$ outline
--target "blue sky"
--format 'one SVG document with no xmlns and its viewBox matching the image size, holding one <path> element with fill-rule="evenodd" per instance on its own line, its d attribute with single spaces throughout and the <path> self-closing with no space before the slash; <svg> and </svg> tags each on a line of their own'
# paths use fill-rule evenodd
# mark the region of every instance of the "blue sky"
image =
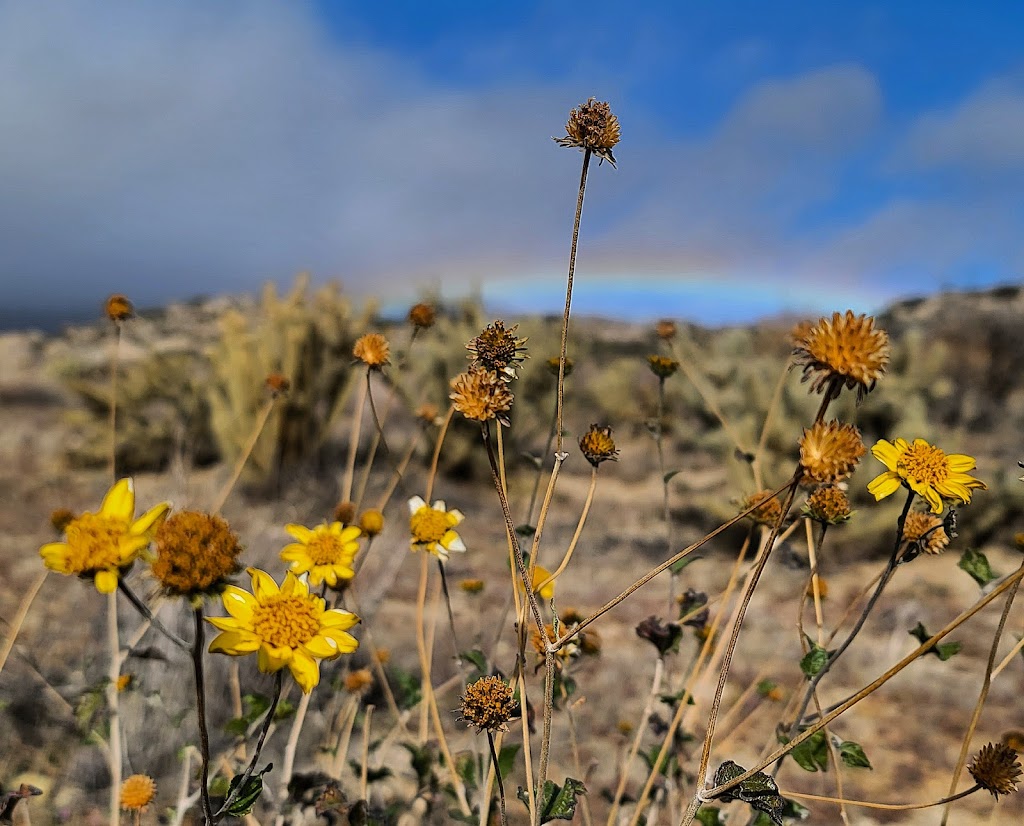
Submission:
<svg viewBox="0 0 1024 826">
<path fill-rule="evenodd" d="M 255 290 L 266 278 L 286 283 L 301 269 L 401 303 L 426 287 L 450 296 L 477 289 L 498 309 L 558 311 L 581 156 L 554 144 L 570 108 L 592 95 L 609 100 L 623 124 L 618 169 L 595 169 L 588 189 L 578 269 L 580 311 L 639 317 L 671 315 L 716 323 L 777 312 L 876 308 L 897 296 L 1018 281 L 1024 264 L 1024 8 L 1013 2 L 735 3 L 613 3 L 330 2 L 164 3 L 153 0 L 0 0 L 0 323 L 89 315 L 107 293 L 123 290 L 143 305 L 199 294 Z"/>
</svg>

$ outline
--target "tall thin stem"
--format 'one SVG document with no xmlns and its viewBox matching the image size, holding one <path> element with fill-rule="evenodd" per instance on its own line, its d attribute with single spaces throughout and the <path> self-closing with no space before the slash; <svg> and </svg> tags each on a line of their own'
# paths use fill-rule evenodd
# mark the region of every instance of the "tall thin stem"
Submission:
<svg viewBox="0 0 1024 826">
<path fill-rule="evenodd" d="M 210 744 L 206 715 L 206 703 L 203 664 L 204 634 L 203 611 L 201 606 L 194 609 L 194 640 L 192 648 L 192 656 L 197 702 L 197 714 L 200 737 L 201 767 L 200 792 L 205 822 L 211 826 L 215 823 L 209 793 Z"/>
<path fill-rule="evenodd" d="M 275 675 L 275 691 L 264 719 L 252 757 L 235 789 L 230 793 L 214 816 L 219 819 L 235 801 L 237 797 L 246 786 L 254 771 L 265 743 L 270 728 L 273 722 L 282 692 L 284 669 L 277 671 Z"/>
<path fill-rule="evenodd" d="M 118 682 L 121 664 L 116 591 L 107 594 L 107 639 L 110 657 L 107 683 L 105 692 L 109 716 L 109 762 L 111 778 L 110 826 L 118 826 L 120 819 L 120 790 L 122 775 L 122 737 L 119 704 Z"/>
<path fill-rule="evenodd" d="M 211 509 L 211 513 L 216 514 L 220 512 L 239 479 L 247 462 L 250 457 L 276 403 L 276 394 L 265 402 L 258 414 L 254 427 L 235 464 L 232 475 L 219 492 Z"/>
<path fill-rule="evenodd" d="M 487 735 L 491 759 L 494 770 L 494 775 L 497 783 L 499 794 L 500 817 L 502 826 L 507 826 L 507 818 L 504 787 L 499 764 L 499 761 L 491 731 L 488 728 Z"/>
<path fill-rule="evenodd" d="M 114 321 L 115 336 L 111 364 L 110 381 L 111 387 L 109 416 L 110 430 L 110 472 L 112 481 L 117 481 L 117 429 L 116 422 L 120 349 L 122 328 L 120 321 Z"/>
<path fill-rule="evenodd" d="M 340 501 L 345 502 L 351 500 L 357 454 L 364 408 L 369 390 L 369 375 L 367 371 L 367 380 L 360 385 L 360 391 L 357 399 L 351 427 L 345 473 L 342 485 Z"/>
</svg>

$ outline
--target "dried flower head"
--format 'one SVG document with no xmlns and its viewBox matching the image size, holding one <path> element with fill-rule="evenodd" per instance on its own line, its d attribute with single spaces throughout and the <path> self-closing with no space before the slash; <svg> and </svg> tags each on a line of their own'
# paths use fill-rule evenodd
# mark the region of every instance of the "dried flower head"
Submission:
<svg viewBox="0 0 1024 826">
<path fill-rule="evenodd" d="M 805 429 L 800 440 L 800 462 L 804 473 L 803 484 L 834 484 L 848 477 L 854 470 L 866 451 L 859 431 L 855 426 L 833 420 L 829 422 L 818 421 L 810 429 Z"/>
<path fill-rule="evenodd" d="M 658 337 L 663 340 L 671 340 L 676 336 L 678 331 L 676 323 L 668 319 L 662 319 L 657 322 L 656 327 L 656 333 Z"/>
<path fill-rule="evenodd" d="M 940 554 L 949 544 L 950 539 L 944 528 L 944 520 L 940 517 L 928 512 L 913 510 L 907 514 L 903 530 L 903 541 L 910 545 L 914 545 L 922 552 L 934 555 Z"/>
<path fill-rule="evenodd" d="M 560 367 L 560 357 L 556 356 L 547 359 L 546 364 L 549 373 L 558 378 Z M 574 363 L 573 359 L 566 357 L 563 377 L 568 377 L 572 372 L 574 367 Z"/>
<path fill-rule="evenodd" d="M 706 593 L 698 591 L 690 587 L 682 594 L 676 598 L 679 605 L 679 616 L 680 624 L 696 628 L 700 628 L 706 625 L 710 618 L 710 612 L 708 606 L 708 597 Z"/>
<path fill-rule="evenodd" d="M 415 328 L 422 329 L 427 329 L 433 326 L 436 320 L 436 312 L 435 308 L 432 304 L 420 302 L 414 305 L 410 308 L 408 315 L 408 320 Z"/>
<path fill-rule="evenodd" d="M 354 345 L 353 354 L 356 358 L 372 369 L 380 369 L 389 363 L 390 353 L 390 347 L 385 337 L 377 333 L 368 333 L 359 338 Z"/>
<path fill-rule="evenodd" d="M 382 512 L 376 508 L 371 508 L 366 510 L 360 515 L 359 522 L 359 527 L 364 535 L 371 537 L 379 535 L 382 531 L 384 526 L 384 517 Z"/>
<path fill-rule="evenodd" d="M 652 373 L 660 379 L 665 379 L 671 376 L 678 370 L 679 362 L 669 357 L 655 354 L 647 357 L 649 367 Z"/>
<path fill-rule="evenodd" d="M 476 727 L 478 732 L 486 730 L 491 733 L 508 730 L 507 722 L 518 713 L 518 709 L 512 687 L 498 676 L 486 676 L 467 686 L 461 704 L 462 719 L 469 725 Z"/>
<path fill-rule="evenodd" d="M 111 321 L 120 322 L 130 319 L 135 315 L 134 307 L 130 300 L 123 294 L 113 294 L 106 299 L 104 310 L 106 315 Z"/>
<path fill-rule="evenodd" d="M 988 489 L 985 483 L 969 475 L 976 465 L 976 459 L 967 455 L 946 453 L 922 439 L 915 439 L 912 444 L 899 437 L 891 443 L 883 439 L 878 441 L 871 450 L 873 456 L 885 465 L 887 470 L 869 483 L 868 490 L 878 501 L 890 495 L 903 486 L 917 494 L 927 501 L 933 513 L 942 513 L 944 499 L 970 504 L 973 489 Z"/>
<path fill-rule="evenodd" d="M 371 655 L 375 661 L 381 665 L 385 665 L 389 663 L 391 658 L 391 652 L 389 648 L 381 647 L 374 650 Z"/>
<path fill-rule="evenodd" d="M 612 427 L 593 424 L 585 435 L 580 439 L 579 446 L 586 459 L 595 467 L 608 460 L 616 461 L 619 452 L 612 437 Z"/>
<path fill-rule="evenodd" d="M 265 385 L 267 389 L 275 398 L 286 394 L 290 391 L 291 383 L 289 379 L 284 375 L 280 373 L 271 373 L 265 380 Z"/>
<path fill-rule="evenodd" d="M 834 381 L 851 389 L 856 388 L 858 401 L 874 388 L 877 381 L 884 373 L 889 360 L 889 342 L 886 332 L 874 328 L 874 317 L 863 315 L 858 316 L 848 309 L 844 314 L 834 313 L 831 319 L 821 318 L 796 344 L 794 351 L 794 363 L 803 369 L 803 381 L 810 381 L 812 392 L 821 393 Z"/>
<path fill-rule="evenodd" d="M 616 163 L 612 150 L 619 142 L 621 135 L 619 120 L 611 111 L 608 102 L 600 102 L 591 97 L 588 101 L 571 111 L 566 126 L 566 137 L 554 138 L 560 146 L 578 148 L 582 151 L 590 151 L 602 161 L 606 160 L 614 167 Z"/>
<path fill-rule="evenodd" d="M 852 514 L 848 497 L 842 489 L 834 485 L 827 485 L 818 488 L 810 494 L 803 508 L 803 515 L 823 524 L 837 525 L 848 521 Z"/>
<path fill-rule="evenodd" d="M 742 502 L 741 511 L 746 510 L 756 504 L 761 503 L 747 516 L 757 524 L 768 526 L 773 526 L 782 518 L 782 506 L 774 492 L 766 489 L 751 495 Z"/>
<path fill-rule="evenodd" d="M 536 666 L 538 670 L 544 663 L 547 642 L 558 640 L 553 623 L 546 623 L 543 634 L 534 626 L 531 631 L 530 638 L 531 645 L 538 657 Z M 580 640 L 581 635 L 577 635 L 555 652 L 555 666 L 557 670 L 561 670 L 567 662 L 578 657 L 581 653 Z M 565 634 L 573 630 L 574 624 L 562 623 L 559 627 L 560 633 Z"/>
<path fill-rule="evenodd" d="M 495 419 L 508 426 L 508 419 L 505 414 L 511 407 L 514 397 L 507 385 L 494 370 L 484 368 L 474 365 L 466 372 L 460 374 L 451 381 L 450 386 L 452 391 L 449 397 L 452 401 L 454 408 L 468 419 L 481 422 Z"/>
<path fill-rule="evenodd" d="M 170 515 L 157 530 L 154 539 L 156 556 L 151 569 L 164 592 L 172 596 L 192 597 L 219 592 L 227 583 L 228 578 L 240 572 L 242 568 L 238 559 L 242 551 L 238 537 L 221 517 L 197 511 L 180 511 Z"/>
<path fill-rule="evenodd" d="M 468 357 L 474 365 L 493 371 L 506 380 L 516 379 L 516 367 L 527 358 L 524 346 L 527 340 L 518 338 L 514 335 L 519 325 L 514 325 L 506 330 L 503 320 L 496 320 L 485 328 L 480 334 L 465 346 L 470 352 Z"/>
<path fill-rule="evenodd" d="M 660 618 L 651 615 L 637 625 L 635 629 L 637 636 L 651 643 L 658 650 L 659 657 L 663 657 L 668 653 L 676 650 L 682 635 L 682 627 L 675 622 L 663 623 Z"/>
<path fill-rule="evenodd" d="M 425 425 L 439 425 L 443 420 L 438 407 L 430 403 L 424 403 L 419 406 L 415 413 L 416 417 Z"/>
<path fill-rule="evenodd" d="M 335 506 L 333 514 L 334 520 L 345 525 L 349 525 L 353 524 L 356 514 L 356 504 L 351 501 L 341 501 Z"/>
<path fill-rule="evenodd" d="M 71 510 L 67 508 L 58 508 L 51 513 L 50 522 L 55 531 L 59 534 L 63 534 L 70 523 L 76 518 L 76 514 Z"/>
<path fill-rule="evenodd" d="M 1016 751 L 1006 745 L 990 743 L 983 747 L 968 766 L 968 771 L 979 786 L 988 791 L 997 799 L 1000 794 L 1011 794 L 1017 790 L 1017 780 L 1023 772 Z"/>
<path fill-rule="evenodd" d="M 362 694 L 371 687 L 374 681 L 372 673 L 368 668 L 361 668 L 353 671 L 346 675 L 343 682 L 344 687 L 347 692 L 355 694 Z"/>
<path fill-rule="evenodd" d="M 134 774 L 125 779 L 122 783 L 120 791 L 120 807 L 125 810 L 136 811 L 141 811 L 153 801 L 156 791 L 155 781 L 147 775 L 139 774 Z"/>
<path fill-rule="evenodd" d="M 484 590 L 485 584 L 484 580 L 476 578 L 466 578 L 459 581 L 459 587 L 463 592 L 471 594 L 476 594 L 480 593 Z"/>
</svg>

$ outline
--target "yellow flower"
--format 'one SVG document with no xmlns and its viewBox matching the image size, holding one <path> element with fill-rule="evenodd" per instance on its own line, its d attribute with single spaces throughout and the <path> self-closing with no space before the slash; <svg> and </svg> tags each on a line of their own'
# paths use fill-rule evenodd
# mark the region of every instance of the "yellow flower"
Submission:
<svg viewBox="0 0 1024 826">
<path fill-rule="evenodd" d="M 153 779 L 147 775 L 139 774 L 134 774 L 125 779 L 122 783 L 120 791 L 120 805 L 123 810 L 140 811 L 150 804 L 155 797 L 156 785 Z"/>
<path fill-rule="evenodd" d="M 117 482 L 105 496 L 98 513 L 86 512 L 71 520 L 65 528 L 65 541 L 44 544 L 39 551 L 46 567 L 60 573 L 92 578 L 98 591 L 102 593 L 111 593 L 117 589 L 120 572 L 129 566 L 150 543 L 154 533 L 166 517 L 171 505 L 165 502 L 153 507 L 139 518 L 134 520 L 135 498 L 132 480 L 127 478 Z"/>
<path fill-rule="evenodd" d="M 388 341 L 383 335 L 375 333 L 368 333 L 359 338 L 354 345 L 353 355 L 372 369 L 380 369 L 389 363 L 390 353 L 390 347 Z"/>
<path fill-rule="evenodd" d="M 976 467 L 976 460 L 972 457 L 960 454 L 947 454 L 922 439 L 915 439 L 913 445 L 898 437 L 893 443 L 880 439 L 871 450 L 873 456 L 884 464 L 887 470 L 869 483 L 868 490 L 878 501 L 893 494 L 902 484 L 927 501 L 933 513 L 942 513 L 944 498 L 969 504 L 974 488 L 987 489 L 985 483 L 967 474 Z"/>
<path fill-rule="evenodd" d="M 555 580 L 542 585 L 552 575 L 549 571 L 540 566 L 536 566 L 533 571 L 532 580 L 533 591 L 542 600 L 546 602 L 553 598 L 555 589 Z M 524 590 L 521 579 L 517 576 L 516 580 L 518 588 L 521 592 Z"/>
<path fill-rule="evenodd" d="M 442 561 L 446 561 L 452 551 L 464 552 L 466 548 L 461 538 L 453 528 L 462 522 L 465 516 L 457 509 L 447 510 L 444 501 L 436 500 L 431 507 L 420 496 L 414 496 L 408 502 L 410 513 L 411 550 L 425 550 L 439 557 Z"/>
<path fill-rule="evenodd" d="M 356 540 L 361 536 L 361 528 L 354 526 L 344 527 L 340 521 L 308 528 L 298 524 L 287 524 L 284 530 L 297 541 L 286 546 L 281 552 L 281 560 L 290 563 L 290 571 L 297 575 L 308 573 L 309 583 L 315 587 L 325 582 L 331 587 L 336 587 L 339 579 L 344 580 L 352 579 L 355 574 L 353 563 L 360 546 Z"/>
<path fill-rule="evenodd" d="M 309 593 L 308 586 L 289 570 L 280 588 L 270 575 L 260 569 L 248 568 L 252 581 L 252 594 L 235 586 L 227 586 L 221 596 L 229 617 L 206 619 L 221 632 L 210 644 L 208 651 L 236 656 L 258 652 L 258 668 L 265 673 L 274 673 L 287 666 L 304 693 L 309 693 L 319 682 L 319 659 L 332 659 L 344 653 L 351 653 L 358 648 L 358 641 L 346 632 L 360 621 L 356 615 L 340 609 L 327 610 L 323 599 Z"/>
</svg>

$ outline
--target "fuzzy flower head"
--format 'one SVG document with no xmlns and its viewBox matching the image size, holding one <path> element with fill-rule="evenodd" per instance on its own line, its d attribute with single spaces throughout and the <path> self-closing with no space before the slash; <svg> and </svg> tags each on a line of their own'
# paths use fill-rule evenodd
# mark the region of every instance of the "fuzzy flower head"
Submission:
<svg viewBox="0 0 1024 826">
<path fill-rule="evenodd" d="M 649 355 L 647 358 L 649 368 L 654 375 L 663 380 L 671 376 L 678 370 L 679 362 L 669 357 L 660 355 Z"/>
<path fill-rule="evenodd" d="M 914 545 L 925 553 L 935 555 L 940 554 L 949 544 L 950 538 L 945 529 L 944 520 L 932 513 L 913 510 L 907 514 L 903 530 L 903 541 L 909 545 Z"/>
<path fill-rule="evenodd" d="M 288 394 L 291 387 L 291 382 L 284 374 L 275 372 L 268 375 L 265 380 L 265 386 L 267 390 L 275 399 Z"/>
<path fill-rule="evenodd" d="M 616 163 L 612 150 L 619 142 L 621 135 L 619 120 L 611 111 L 608 102 L 600 102 L 592 97 L 587 101 L 571 111 L 566 126 L 566 136 L 554 139 L 560 146 L 577 148 L 583 151 L 590 151 L 602 161 L 607 160 L 614 168 Z"/>
<path fill-rule="evenodd" d="M 412 551 L 423 550 L 436 555 L 442 562 L 447 560 L 451 552 L 464 552 L 467 548 L 454 528 L 464 520 L 463 514 L 455 509 L 446 509 L 444 500 L 438 500 L 429 506 L 420 496 L 414 496 L 408 502 L 410 513 L 410 545 Z"/>
<path fill-rule="evenodd" d="M 846 494 L 840 487 L 833 485 L 825 485 L 814 490 L 807 499 L 803 509 L 803 515 L 820 523 L 828 525 L 836 525 L 844 523 L 850 519 L 852 515 L 849 499 Z"/>
<path fill-rule="evenodd" d="M 968 766 L 968 771 L 979 786 L 988 791 L 997 799 L 1000 794 L 1006 795 L 1016 792 L 1018 779 L 1023 772 L 1015 750 L 1006 745 L 990 743 L 981 749 Z"/>
<path fill-rule="evenodd" d="M 156 792 L 156 783 L 150 776 L 142 774 L 135 774 L 126 778 L 122 783 L 120 791 L 120 807 L 125 810 L 134 811 L 140 811 L 146 808 L 154 799 Z"/>
<path fill-rule="evenodd" d="M 289 571 L 280 587 L 268 573 L 250 567 L 252 593 L 234 586 L 227 586 L 221 595 L 228 618 L 207 617 L 207 621 L 221 632 L 210 644 L 209 652 L 237 656 L 258 652 L 258 668 L 265 673 L 273 673 L 287 667 L 304 693 L 308 693 L 320 682 L 319 661 L 357 650 L 358 641 L 346 632 L 360 621 L 356 615 L 340 609 L 327 609 L 323 599 L 309 593 L 308 585 Z"/>
<path fill-rule="evenodd" d="M 359 527 L 364 535 L 371 538 L 380 534 L 384 527 L 384 517 L 382 511 L 376 508 L 370 508 L 362 512 L 359 518 Z"/>
<path fill-rule="evenodd" d="M 748 496 L 742 503 L 741 510 L 746 510 L 757 504 L 758 506 L 747 516 L 757 524 L 772 527 L 782 518 L 782 506 L 777 496 L 773 496 L 774 491 L 766 489 Z"/>
<path fill-rule="evenodd" d="M 353 355 L 371 369 L 380 369 L 389 363 L 390 353 L 390 347 L 388 341 L 383 335 L 376 333 L 368 333 L 359 338 L 356 342 L 353 349 Z"/>
<path fill-rule="evenodd" d="M 474 365 L 494 372 L 507 381 L 517 378 L 517 367 L 529 356 L 525 355 L 525 338 L 518 338 L 515 334 L 518 324 L 506 329 L 503 320 L 496 320 L 485 328 L 481 333 L 465 346 L 470 352 L 468 357 Z"/>
<path fill-rule="evenodd" d="M 436 320 L 436 310 L 432 304 L 420 302 L 414 305 L 410 308 L 408 315 L 408 322 L 418 329 L 427 329 L 433 326 Z"/>
<path fill-rule="evenodd" d="M 854 470 L 866 451 L 859 431 L 855 426 L 833 420 L 827 423 L 822 421 L 816 422 L 810 429 L 805 429 L 800 440 L 800 462 L 804 472 L 803 479 L 804 484 L 834 484 L 848 477 Z"/>
<path fill-rule="evenodd" d="M 668 341 L 673 339 L 677 335 L 678 329 L 676 323 L 669 319 L 662 319 L 657 322 L 655 330 L 658 338 Z"/>
<path fill-rule="evenodd" d="M 452 401 L 454 408 L 468 419 L 475 421 L 484 422 L 494 419 L 508 426 L 509 422 L 506 413 L 511 407 L 513 400 L 513 395 L 506 384 L 495 371 L 472 365 L 469 370 L 456 376 L 450 383 L 451 393 L 449 397 Z"/>
<path fill-rule="evenodd" d="M 595 467 L 607 460 L 616 461 L 619 452 L 612 437 L 612 427 L 593 424 L 585 435 L 580 439 L 579 446 L 586 459 Z"/>
<path fill-rule="evenodd" d="M 518 706 L 515 700 L 513 689 L 507 682 L 496 676 L 486 676 L 466 686 L 466 694 L 462 697 L 461 710 L 462 718 L 468 725 L 476 727 L 478 732 L 486 730 L 491 733 L 508 730 L 507 722 L 518 713 Z"/>
<path fill-rule="evenodd" d="M 133 317 L 135 313 L 132 302 L 123 294 L 113 294 L 107 298 L 104 307 L 104 311 L 106 316 L 115 323 L 125 321 Z"/>
<path fill-rule="evenodd" d="M 912 444 L 898 437 L 893 443 L 880 439 L 871 449 L 872 455 L 888 469 L 869 483 L 868 490 L 878 501 L 890 495 L 903 486 L 922 497 L 929 505 L 933 513 L 942 513 L 944 499 L 970 504 L 973 489 L 987 489 L 985 483 L 969 475 L 976 466 L 975 458 L 961 454 L 947 454 L 922 439 L 915 439 Z"/>
<path fill-rule="evenodd" d="M 108 491 L 97 513 L 86 512 L 72 519 L 65 527 L 64 541 L 44 544 L 39 551 L 46 567 L 59 573 L 91 578 L 100 593 L 110 593 L 117 589 L 120 572 L 131 565 L 144 549 L 148 547 L 156 530 L 166 517 L 171 505 L 165 502 L 155 506 L 135 520 L 135 498 L 132 480 L 126 478 L 119 481 Z"/>
<path fill-rule="evenodd" d="M 150 569 L 167 595 L 190 598 L 220 591 L 230 577 L 240 572 L 242 568 L 238 560 L 242 550 L 238 537 L 229 527 L 227 522 L 218 516 L 200 512 L 180 511 L 169 516 L 157 530 L 154 536 L 156 556 Z"/>
<path fill-rule="evenodd" d="M 358 539 L 363 531 L 355 525 L 344 526 L 340 521 L 308 528 L 299 524 L 286 524 L 285 531 L 296 541 L 284 547 L 280 555 L 282 560 L 290 564 L 290 571 L 297 575 L 308 574 L 309 584 L 318 586 L 324 583 L 333 588 L 338 585 L 339 580 L 351 580 L 355 574 L 353 563 L 359 548 Z"/>
<path fill-rule="evenodd" d="M 844 314 L 834 313 L 831 319 L 822 318 L 795 342 L 794 363 L 803 368 L 803 381 L 811 381 L 811 391 L 821 393 L 835 380 L 849 389 L 857 389 L 858 401 L 874 388 L 877 381 L 884 373 L 889 360 L 889 348 L 888 335 L 883 331 L 874 328 L 874 318 L 847 310 Z"/>
</svg>

